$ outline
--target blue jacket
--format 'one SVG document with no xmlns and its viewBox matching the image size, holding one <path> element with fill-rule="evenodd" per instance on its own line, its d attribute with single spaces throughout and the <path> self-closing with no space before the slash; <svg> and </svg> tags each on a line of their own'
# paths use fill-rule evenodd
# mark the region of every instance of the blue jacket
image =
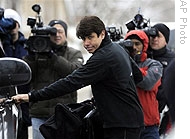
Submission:
<svg viewBox="0 0 190 139">
<path fill-rule="evenodd" d="M 27 50 L 24 48 L 26 40 L 24 36 L 20 31 L 19 34 L 19 39 L 15 42 L 13 44 L 12 40 L 8 39 L 3 40 L 3 47 L 5 52 L 5 56 L 9 57 L 13 57 L 22 59 L 23 57 L 23 56 L 27 55 Z"/>
</svg>

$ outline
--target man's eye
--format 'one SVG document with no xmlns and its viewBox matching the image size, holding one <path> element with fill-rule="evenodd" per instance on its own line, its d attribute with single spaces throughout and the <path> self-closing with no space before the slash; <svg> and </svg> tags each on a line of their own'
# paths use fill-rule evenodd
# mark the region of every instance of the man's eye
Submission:
<svg viewBox="0 0 190 139">
<path fill-rule="evenodd" d="M 88 36 L 88 39 L 92 39 L 94 37 L 92 36 Z"/>
<path fill-rule="evenodd" d="M 65 31 L 61 30 L 57 30 L 58 31 L 56 32 L 61 34 Z"/>
<path fill-rule="evenodd" d="M 133 43 L 137 46 L 141 44 L 138 42 Z"/>
</svg>

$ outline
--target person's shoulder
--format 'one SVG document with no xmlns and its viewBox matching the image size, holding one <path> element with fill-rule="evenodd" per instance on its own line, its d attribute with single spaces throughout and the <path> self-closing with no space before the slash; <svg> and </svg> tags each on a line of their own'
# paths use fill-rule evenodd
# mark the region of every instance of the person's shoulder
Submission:
<svg viewBox="0 0 190 139">
<path fill-rule="evenodd" d="M 68 46 L 66 48 L 66 52 L 70 53 L 74 53 L 72 54 L 77 53 L 81 53 L 81 51 L 75 48 Z"/>
<path fill-rule="evenodd" d="M 166 50 L 166 55 L 169 57 L 173 57 L 174 59 L 175 55 L 175 52 L 168 48 Z"/>
<path fill-rule="evenodd" d="M 160 61 L 154 59 L 148 58 L 146 59 L 146 63 L 150 63 L 148 64 L 154 63 L 155 66 L 155 64 L 162 65 L 160 62 Z"/>
</svg>

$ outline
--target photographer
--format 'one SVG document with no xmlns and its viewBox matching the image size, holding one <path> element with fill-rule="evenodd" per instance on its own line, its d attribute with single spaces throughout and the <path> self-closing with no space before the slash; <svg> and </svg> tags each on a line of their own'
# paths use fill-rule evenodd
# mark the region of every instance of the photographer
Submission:
<svg viewBox="0 0 190 139">
<path fill-rule="evenodd" d="M 9 40 L 3 40 L 3 46 L 6 56 L 16 57 L 17 58 L 21 58 L 27 54 L 27 50 L 24 47 L 24 43 L 25 45 L 26 40 L 24 36 L 20 31 L 19 28 L 20 30 L 21 22 L 21 18 L 19 14 L 14 10 L 10 9 L 5 9 L 4 17 L 6 18 L 10 18 L 14 20 L 16 24 L 15 28 L 9 31 L 9 32 L 11 39 Z"/>
<path fill-rule="evenodd" d="M 143 80 L 139 82 L 136 86 L 141 105 L 142 105 L 144 116 L 144 120 L 145 128 L 142 132 L 140 138 L 141 139 L 159 139 L 159 135 L 158 128 L 160 121 L 160 117 L 158 109 L 158 100 L 157 102 L 156 97 L 158 90 L 159 85 L 160 86 L 161 82 L 162 72 L 163 68 L 161 63 L 158 61 L 148 58 L 147 57 L 147 52 L 149 40 L 148 37 L 144 31 L 140 30 L 133 30 L 126 34 L 125 40 L 130 39 L 133 45 L 134 46 L 128 46 L 129 51 L 131 56 L 135 61 L 139 67 L 141 72 L 143 76 Z"/>
<path fill-rule="evenodd" d="M 4 12 L 4 16 L 3 14 L 4 21 L 12 20 L 12 24 L 11 21 L 9 24 L 11 25 L 3 25 L 7 27 L 6 28 L 4 27 L 5 34 L 2 37 L 2 43 L 4 51 L 4 56 L 9 57 L 13 57 L 22 59 L 23 57 L 23 56 L 27 55 L 27 51 L 24 47 L 25 45 L 26 39 L 23 34 L 20 30 L 21 24 L 21 18 L 17 11 L 16 11 L 12 9 L 5 9 Z M 28 126 L 32 125 L 29 117 L 29 105 L 28 103 L 24 103 L 19 106 L 18 105 L 19 111 L 19 115 L 18 128 L 17 139 L 28 139 Z M 23 93 L 30 90 L 29 89 L 28 86 L 18 86 L 17 89 L 18 89 L 18 93 Z M 6 89 L 11 90 L 11 86 L 10 89 L 7 88 L 0 90 L 4 92 L 6 91 L 4 90 Z"/>
<path fill-rule="evenodd" d="M 26 62 L 30 65 L 32 71 L 32 75 L 31 88 L 37 90 L 49 85 L 50 84 L 61 78 L 65 77 L 79 67 L 81 67 L 83 63 L 83 58 L 82 53 L 78 50 L 75 49 L 68 46 L 67 41 L 67 25 L 64 21 L 60 20 L 51 20 L 48 26 L 55 27 L 57 30 L 56 34 L 50 34 L 50 38 L 51 42 L 50 41 L 51 50 L 47 52 L 48 51 L 42 52 L 33 52 L 29 51 L 29 55 L 28 55 L 24 58 Z M 72 93 L 64 96 L 49 100 L 39 102 L 31 104 L 30 111 L 30 115 L 32 120 L 33 138 L 36 139 L 43 139 L 43 137 L 40 132 L 39 130 L 39 126 L 45 122 L 50 116 L 54 114 L 54 109 L 57 103 L 64 103 L 64 104 L 77 102 L 77 93 L 76 91 Z M 31 47 L 33 46 L 28 46 Z M 43 46 L 38 46 L 41 47 Z"/>
<path fill-rule="evenodd" d="M 159 111 L 161 114 L 164 110 L 164 109 L 166 105 L 169 109 L 170 110 L 164 113 L 164 118 L 161 120 L 165 122 L 162 124 L 161 122 L 160 130 L 160 134 L 165 134 L 167 131 L 168 125 L 173 124 L 174 127 L 175 121 L 175 81 L 171 80 L 172 78 L 167 79 L 169 78 L 167 76 L 171 74 L 174 75 L 175 75 L 175 70 L 172 68 L 176 67 L 170 66 L 171 63 L 174 63 L 175 66 L 175 53 L 169 49 L 167 45 L 169 41 L 170 34 L 170 30 L 166 25 L 162 23 L 158 23 L 153 26 L 154 29 L 155 27 L 158 31 L 159 35 L 155 37 L 150 37 L 150 43 L 148 51 L 148 57 L 152 58 L 159 61 L 163 66 L 164 67 L 162 79 L 162 83 L 158 91 L 157 98 L 159 102 Z M 174 85 L 167 85 L 169 84 L 173 83 L 172 84 Z M 171 88 L 169 87 L 173 86 L 173 88 Z M 168 96 L 173 96 L 171 97 L 166 97 Z"/>
</svg>

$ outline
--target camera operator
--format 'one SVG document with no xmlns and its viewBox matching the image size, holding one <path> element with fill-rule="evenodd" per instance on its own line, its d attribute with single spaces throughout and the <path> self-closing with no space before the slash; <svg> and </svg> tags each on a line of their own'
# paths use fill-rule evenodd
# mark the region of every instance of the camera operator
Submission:
<svg viewBox="0 0 190 139">
<path fill-rule="evenodd" d="M 159 61 L 148 58 L 147 57 L 147 52 L 149 40 L 148 37 L 144 31 L 140 30 L 130 30 L 126 35 L 125 40 L 130 39 L 133 45 L 124 48 L 130 49 L 128 51 L 137 64 L 143 76 L 143 80 L 136 84 L 137 91 L 139 99 L 143 109 L 144 119 L 145 128 L 142 132 L 140 138 L 141 139 L 159 139 L 159 135 L 158 128 L 160 121 L 160 117 L 158 109 L 158 100 L 157 102 L 156 97 L 158 90 L 159 85 L 160 87 L 163 68 L 162 64 Z"/>
<path fill-rule="evenodd" d="M 12 24 L 11 26 L 11 22 L 9 28 L 8 25 L 4 31 L 7 32 L 3 35 L 2 39 L 2 43 L 4 51 L 4 56 L 9 57 L 13 57 L 22 59 L 23 57 L 23 56 L 27 55 L 27 51 L 24 47 L 25 45 L 26 39 L 23 34 L 20 30 L 21 24 L 21 18 L 17 11 L 16 11 L 12 9 L 5 9 L 4 12 L 3 18 L 7 20 L 10 19 L 12 19 Z M 29 117 L 29 105 L 28 103 L 24 103 L 19 106 L 18 105 L 19 113 L 18 128 L 17 135 L 17 139 L 28 139 L 28 126 L 32 125 Z M 28 86 L 18 86 L 17 89 L 18 89 L 18 93 L 23 93 L 30 90 L 29 89 Z M 5 89 L 12 90 L 9 88 L 3 88 Z M 6 91 L 4 90 L 0 90 L 4 92 Z"/>
<path fill-rule="evenodd" d="M 154 37 L 150 37 L 150 43 L 148 53 L 148 57 L 152 58 L 161 62 L 164 68 L 163 73 L 162 79 L 162 83 L 158 91 L 157 98 L 159 102 L 159 112 L 162 113 L 166 105 L 169 109 L 170 110 L 163 115 L 167 117 L 166 119 L 170 119 L 163 125 L 161 122 L 160 133 L 160 134 L 164 134 L 166 131 L 167 126 L 170 120 L 174 126 L 175 120 L 175 92 L 170 91 L 172 90 L 175 91 L 175 89 L 169 89 L 170 85 L 169 87 L 168 84 L 173 83 L 173 88 L 175 88 L 175 82 L 171 80 L 167 80 L 168 83 L 166 83 L 165 79 L 166 79 L 168 75 L 172 74 L 175 75 L 175 73 L 171 73 L 169 72 L 174 72 L 176 71 L 172 69 L 173 67 L 169 65 L 171 64 L 173 60 L 175 64 L 175 53 L 168 48 L 167 45 L 169 41 L 170 31 L 170 30 L 166 25 L 162 23 L 158 23 L 153 26 L 154 29 L 155 27 L 158 31 L 158 36 Z M 169 98 L 167 96 L 174 96 Z M 172 112 L 173 114 L 172 116 L 171 114 Z"/>
<path fill-rule="evenodd" d="M 25 42 L 26 40 L 24 36 L 20 31 L 19 28 L 20 30 L 21 22 L 21 18 L 20 16 L 15 10 L 11 9 L 5 9 L 4 17 L 6 18 L 10 18 L 14 19 L 14 20 L 16 23 L 16 27 L 10 31 L 11 39 L 12 40 L 5 40 L 3 41 L 3 45 L 5 52 L 6 56 L 11 56 L 12 58 L 12 56 L 17 58 L 21 58 L 27 54 L 27 50 L 24 47 Z"/>
<path fill-rule="evenodd" d="M 81 67 L 84 61 L 82 54 L 80 51 L 68 46 L 67 41 L 67 25 L 64 21 L 60 20 L 53 20 L 49 22 L 49 26 L 54 27 L 57 29 L 57 30 L 56 34 L 50 34 L 51 49 L 53 49 L 48 52 L 29 52 L 30 54 L 25 57 L 25 61 L 30 65 L 32 71 L 32 75 L 31 88 L 37 90 L 49 85 L 50 84 L 61 78 L 65 77 L 79 67 Z M 30 111 L 30 115 L 32 120 L 33 138 L 36 139 L 44 139 L 39 130 L 39 126 L 45 122 L 50 116 L 54 114 L 54 109 L 57 103 L 65 103 L 63 104 L 72 103 L 76 103 L 77 101 L 77 93 L 76 91 L 72 93 L 62 97 L 60 97 L 53 99 L 39 102 L 31 104 Z"/>
</svg>

